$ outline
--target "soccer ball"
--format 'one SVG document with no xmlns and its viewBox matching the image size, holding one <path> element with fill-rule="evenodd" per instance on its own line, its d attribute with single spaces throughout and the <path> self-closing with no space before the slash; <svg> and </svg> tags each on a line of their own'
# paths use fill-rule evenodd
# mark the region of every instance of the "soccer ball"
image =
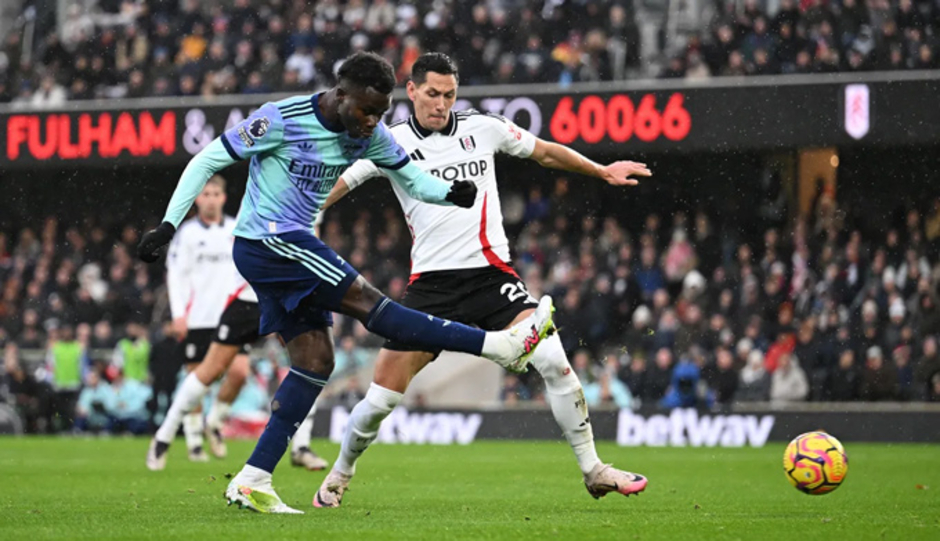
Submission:
<svg viewBox="0 0 940 541">
<path fill-rule="evenodd" d="M 785 451 L 783 462 L 786 477 L 794 487 L 807 494 L 816 495 L 826 494 L 838 488 L 844 480 L 848 470 L 848 458 L 841 443 L 834 437 L 826 433 L 817 431 L 801 434 L 791 441 Z"/>
</svg>

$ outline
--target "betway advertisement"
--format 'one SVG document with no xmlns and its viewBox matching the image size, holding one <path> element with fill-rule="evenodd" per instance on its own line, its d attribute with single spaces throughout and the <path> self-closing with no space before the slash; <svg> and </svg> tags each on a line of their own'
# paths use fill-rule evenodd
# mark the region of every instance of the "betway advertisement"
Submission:
<svg viewBox="0 0 940 541">
<path fill-rule="evenodd" d="M 703 151 L 707 152 L 831 145 L 876 144 L 880 145 L 935 144 L 940 137 L 940 108 L 934 104 L 939 88 L 935 80 L 848 82 L 816 82 L 809 84 L 754 84 L 755 78 L 746 83 L 697 87 L 678 85 L 668 88 L 617 91 L 608 85 L 598 92 L 584 87 L 574 91 L 526 87 L 519 93 L 482 92 L 471 87 L 464 89 L 456 107 L 503 115 L 541 138 L 565 144 L 591 155 L 612 157 L 642 153 Z M 227 105 L 189 99 L 187 105 L 145 106 L 153 101 L 116 101 L 114 110 L 95 103 L 95 110 L 80 110 L 81 102 L 70 103 L 70 110 L 57 112 L 0 112 L 0 149 L 5 167 L 66 166 L 109 167 L 116 163 L 181 166 L 219 134 L 237 124 L 262 103 L 255 97 L 247 96 Z M 410 103 L 399 96 L 385 118 L 389 123 L 410 115 Z"/>
<path fill-rule="evenodd" d="M 940 410 L 872 408 L 869 412 L 857 408 L 844 411 L 811 410 L 805 411 L 765 411 L 717 413 L 685 409 L 637 412 L 629 410 L 592 412 L 591 417 L 595 438 L 615 442 L 621 446 L 722 447 L 728 448 L 762 447 L 771 442 L 785 442 L 804 432 L 821 429 L 835 434 L 843 441 L 900 442 L 940 442 Z M 379 442 L 404 444 L 465 445 L 477 440 L 528 439 L 541 440 L 564 439 L 549 410 L 459 411 L 411 411 L 399 406 L 382 424 L 377 438 Z M 349 410 L 341 405 L 318 413 L 315 426 L 316 435 L 340 442 L 349 421 Z"/>
</svg>

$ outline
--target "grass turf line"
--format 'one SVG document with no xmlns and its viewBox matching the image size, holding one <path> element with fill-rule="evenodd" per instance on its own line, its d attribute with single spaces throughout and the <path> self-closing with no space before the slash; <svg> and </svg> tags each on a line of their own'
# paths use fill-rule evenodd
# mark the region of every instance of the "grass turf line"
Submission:
<svg viewBox="0 0 940 541">
<path fill-rule="evenodd" d="M 814 497 L 801 494 L 789 485 L 782 472 L 783 443 L 774 443 L 763 449 L 622 448 L 606 443 L 598 446 L 602 459 L 647 475 L 651 483 L 644 494 L 628 499 L 614 493 L 597 502 L 586 493 L 570 450 L 564 442 L 480 442 L 467 446 L 374 445 L 360 462 L 358 473 L 341 509 L 317 510 L 309 502 L 325 474 L 302 471 L 283 460 L 275 476 L 275 486 L 286 502 L 307 512 L 302 516 L 264 516 L 227 507 L 222 497 L 227 474 L 237 472 L 254 442 L 230 442 L 230 458 L 201 465 L 187 462 L 182 439 L 173 446 L 166 471 L 149 473 L 144 467 L 147 439 L 0 438 L 0 531 L 5 539 L 275 539 L 569 539 L 734 539 L 785 540 L 940 539 L 940 446 L 848 444 L 850 467 L 845 485 L 829 496 Z M 315 440 L 315 449 L 332 461 L 338 446 Z"/>
</svg>

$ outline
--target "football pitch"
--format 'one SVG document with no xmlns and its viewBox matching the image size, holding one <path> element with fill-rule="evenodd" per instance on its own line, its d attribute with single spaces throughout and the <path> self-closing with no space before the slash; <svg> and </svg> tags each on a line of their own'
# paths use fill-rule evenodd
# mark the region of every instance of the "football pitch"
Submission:
<svg viewBox="0 0 940 541">
<path fill-rule="evenodd" d="M 801 494 L 786 481 L 781 464 L 784 445 L 775 442 L 762 449 L 623 448 L 610 444 L 598 445 L 601 458 L 648 475 L 651 484 L 641 496 L 626 498 L 615 493 L 595 502 L 586 492 L 568 446 L 561 442 L 480 442 L 465 446 L 375 445 L 360 462 L 358 473 L 340 509 L 316 510 L 309 503 L 325 474 L 298 470 L 283 460 L 275 476 L 275 486 L 286 503 L 307 511 L 303 516 L 266 516 L 227 507 L 222 496 L 227 474 L 235 474 L 252 448 L 253 442 L 230 442 L 230 459 L 195 465 L 186 460 L 182 440 L 177 440 L 165 472 L 148 472 L 144 466 L 146 439 L 0 438 L 0 537 L 10 540 L 69 539 L 287 539 L 351 541 L 361 539 L 659 539 L 668 540 L 731 539 L 787 540 L 940 539 L 940 446 L 848 444 L 849 471 L 845 484 L 831 495 L 816 497 Z M 332 461 L 337 445 L 315 440 L 315 449 Z"/>
</svg>

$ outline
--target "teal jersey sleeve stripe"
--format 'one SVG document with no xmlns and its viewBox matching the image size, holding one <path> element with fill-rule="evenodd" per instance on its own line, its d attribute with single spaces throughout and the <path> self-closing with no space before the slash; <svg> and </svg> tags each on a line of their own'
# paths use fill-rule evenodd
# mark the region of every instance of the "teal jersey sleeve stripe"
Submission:
<svg viewBox="0 0 940 541">
<path fill-rule="evenodd" d="M 225 149 L 233 160 L 239 161 L 242 159 L 236 152 L 224 133 L 220 138 Z"/>
<path fill-rule="evenodd" d="M 400 169 L 410 162 L 410 157 L 406 156 L 398 162 L 390 165 L 374 162 L 376 166 L 386 169 L 394 170 L 398 170 Z"/>
</svg>

